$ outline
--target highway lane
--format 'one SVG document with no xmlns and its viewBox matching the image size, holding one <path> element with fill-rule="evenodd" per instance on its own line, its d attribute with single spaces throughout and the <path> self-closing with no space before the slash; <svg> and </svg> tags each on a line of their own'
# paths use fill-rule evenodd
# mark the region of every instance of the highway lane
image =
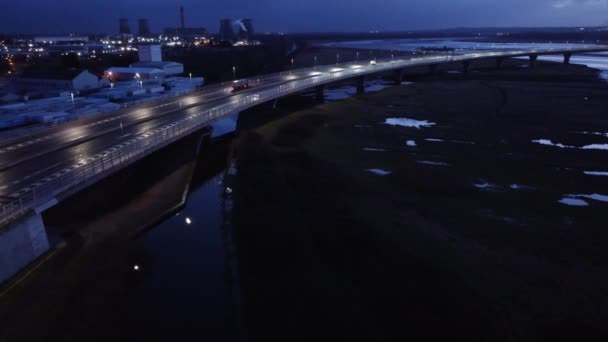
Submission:
<svg viewBox="0 0 608 342">
<path fill-rule="evenodd" d="M 0 148 L 0 171 L 27 160 L 85 139 L 91 139 L 108 132 L 123 129 L 131 125 L 160 116 L 169 114 L 191 106 L 196 106 L 214 100 L 231 96 L 232 87 L 229 82 L 227 85 L 216 85 L 211 91 L 182 97 L 168 104 L 152 107 L 134 108 L 127 113 L 120 113 L 114 116 L 100 118 L 96 121 L 91 122 L 88 120 L 77 125 L 73 123 L 68 127 L 59 131 L 42 136 L 25 137 L 15 142 Z M 292 79 L 296 74 L 290 75 L 274 75 L 257 78 L 251 82 L 257 87 L 277 84 Z"/>
<path fill-rule="evenodd" d="M 9 167 L 0 173 L 0 200 L 14 200 L 32 188 L 40 185 L 48 178 L 74 169 L 87 162 L 88 157 L 102 152 L 110 147 L 119 146 L 128 140 L 157 128 L 164 126 L 199 112 L 215 107 L 224 103 L 226 95 L 218 94 L 214 98 L 199 106 L 188 107 L 181 110 L 173 111 L 169 114 L 154 116 L 148 120 L 108 131 L 101 136 L 46 153 L 42 156 L 28 159 L 13 167 Z M 293 75 L 277 77 L 275 82 L 254 88 L 259 91 L 272 88 L 293 78 Z M 229 91 L 229 97 L 238 98 L 244 95 L 238 93 L 234 94 Z"/>
</svg>

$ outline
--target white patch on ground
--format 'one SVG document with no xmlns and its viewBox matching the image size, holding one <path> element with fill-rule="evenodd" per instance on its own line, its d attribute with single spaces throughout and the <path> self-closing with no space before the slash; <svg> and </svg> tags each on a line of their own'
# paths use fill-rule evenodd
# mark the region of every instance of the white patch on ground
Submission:
<svg viewBox="0 0 608 342">
<path fill-rule="evenodd" d="M 388 87 L 388 85 L 379 84 L 375 84 L 375 85 L 366 86 L 365 89 L 366 92 L 375 92 L 380 91 Z"/>
<path fill-rule="evenodd" d="M 428 138 L 424 140 L 430 142 L 446 142 L 451 143 L 464 144 L 473 145 L 476 143 L 474 142 L 463 141 L 455 140 L 446 140 L 434 138 Z"/>
<path fill-rule="evenodd" d="M 442 162 L 426 161 L 417 161 L 418 164 L 430 165 L 441 166 L 451 166 L 450 164 Z"/>
<path fill-rule="evenodd" d="M 411 147 L 415 147 L 417 146 L 416 142 L 412 140 L 408 140 L 407 142 L 406 140 L 406 146 Z"/>
<path fill-rule="evenodd" d="M 327 101 L 338 101 L 348 99 L 352 97 L 356 94 L 356 87 L 350 86 L 346 86 L 344 87 L 332 89 L 329 89 L 325 91 L 325 97 Z"/>
<path fill-rule="evenodd" d="M 552 140 L 546 139 L 537 139 L 539 140 L 534 140 L 531 142 L 535 143 L 548 146 L 552 146 L 562 148 L 573 148 L 573 146 L 570 146 L 564 145 L 560 143 L 553 143 Z"/>
<path fill-rule="evenodd" d="M 599 136 L 608 137 L 608 133 L 596 132 L 589 132 L 583 131 L 585 132 L 576 132 L 579 134 L 590 135 L 594 135 Z"/>
<path fill-rule="evenodd" d="M 510 187 L 512 190 L 520 190 L 524 188 L 523 186 L 516 184 L 511 184 Z"/>
<path fill-rule="evenodd" d="M 565 197 L 559 201 L 559 203 L 570 206 L 583 207 L 589 206 L 589 203 L 584 200 L 583 200 L 576 198 Z"/>
<path fill-rule="evenodd" d="M 576 149 L 591 150 L 608 150 L 608 144 L 593 144 L 587 145 L 580 147 L 566 145 L 559 143 L 555 143 L 551 140 L 547 139 L 537 139 L 539 140 L 534 140 L 531 142 L 535 143 L 548 146 L 552 146 L 562 148 Z"/>
<path fill-rule="evenodd" d="M 589 150 L 608 150 L 608 144 L 590 144 L 592 145 L 587 145 L 582 147 L 582 149 Z"/>
<path fill-rule="evenodd" d="M 488 182 L 485 180 L 481 179 L 474 183 L 473 182 L 473 186 L 478 189 L 490 191 L 498 191 L 502 189 L 499 185 Z"/>
<path fill-rule="evenodd" d="M 367 171 L 372 173 L 376 175 L 383 176 L 385 176 L 391 174 L 392 172 L 381 169 L 369 169 L 365 171 Z"/>
<path fill-rule="evenodd" d="M 419 129 L 422 127 L 430 127 L 436 124 L 425 120 L 423 121 L 407 118 L 389 118 L 385 120 L 385 124 L 393 126 L 397 126 L 410 127 Z"/>
<path fill-rule="evenodd" d="M 567 197 L 572 198 L 584 198 L 593 200 L 601 202 L 608 202 L 608 197 L 607 195 L 595 194 L 589 194 L 591 195 L 583 194 L 569 194 L 571 195 L 567 195 Z"/>
<path fill-rule="evenodd" d="M 387 151 L 385 149 L 373 148 L 363 148 L 364 151 L 375 152 L 383 152 Z"/>
<path fill-rule="evenodd" d="M 585 175 L 596 176 L 608 176 L 608 172 L 602 171 L 585 171 L 584 173 Z"/>
</svg>

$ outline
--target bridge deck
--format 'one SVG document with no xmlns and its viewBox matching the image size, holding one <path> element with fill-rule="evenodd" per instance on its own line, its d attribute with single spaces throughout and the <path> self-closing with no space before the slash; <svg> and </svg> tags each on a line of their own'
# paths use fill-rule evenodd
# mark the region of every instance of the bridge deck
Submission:
<svg viewBox="0 0 608 342">
<path fill-rule="evenodd" d="M 31 210 L 59 197 L 75 192 L 176 141 L 227 115 L 255 106 L 261 103 L 326 84 L 361 76 L 420 66 L 470 61 L 492 58 L 504 58 L 547 55 L 592 53 L 608 51 L 608 46 L 592 46 L 582 48 L 476 52 L 456 55 L 450 53 L 409 58 L 382 60 L 373 65 L 368 62 L 316 67 L 263 76 L 249 81 L 257 86 L 237 93 L 232 93 L 231 84 L 210 86 L 201 91 L 157 103 L 124 109 L 109 115 L 77 121 L 56 127 L 47 131 L 0 143 L 0 225 L 5 224 Z"/>
</svg>

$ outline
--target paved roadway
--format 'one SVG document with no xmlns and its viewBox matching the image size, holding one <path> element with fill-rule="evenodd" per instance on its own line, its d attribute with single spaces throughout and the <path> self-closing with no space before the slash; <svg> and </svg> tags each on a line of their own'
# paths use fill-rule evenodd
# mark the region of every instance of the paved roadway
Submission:
<svg viewBox="0 0 608 342">
<path fill-rule="evenodd" d="M 105 151 L 120 147 L 132 140 L 156 129 L 166 127 L 209 109 L 256 94 L 264 94 L 277 89 L 293 89 L 294 93 L 307 87 L 336 81 L 378 72 L 403 69 L 409 67 L 501 57 L 516 57 L 532 55 L 561 54 L 566 52 L 581 53 L 608 51 L 608 46 L 593 46 L 577 49 L 475 52 L 457 55 L 450 54 L 430 55 L 419 57 L 384 60 L 372 65 L 367 61 L 358 64 L 353 63 L 302 69 L 254 78 L 250 81 L 255 87 L 233 94 L 231 83 L 208 86 L 202 90 L 183 96 L 170 99 L 160 103 L 151 103 L 125 109 L 106 115 L 75 121 L 55 127 L 43 132 L 13 140 L 0 142 L 0 205 L 17 201 L 24 195 L 48 181 L 70 172 L 87 163 L 90 157 Z"/>
</svg>

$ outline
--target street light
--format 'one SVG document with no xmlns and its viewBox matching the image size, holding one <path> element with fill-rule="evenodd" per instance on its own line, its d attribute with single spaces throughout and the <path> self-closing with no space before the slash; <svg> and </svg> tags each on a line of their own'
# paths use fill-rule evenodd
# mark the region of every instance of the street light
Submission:
<svg viewBox="0 0 608 342">
<path fill-rule="evenodd" d="M 358 62 L 359 58 L 359 52 L 357 52 L 356 55 L 356 62 Z"/>
<path fill-rule="evenodd" d="M 318 60 L 317 56 L 314 56 L 314 65 L 315 69 L 317 65 L 317 60 Z"/>
<path fill-rule="evenodd" d="M 232 70 L 233 72 L 233 80 L 236 80 L 236 66 L 233 66 Z"/>
<path fill-rule="evenodd" d="M 338 53 L 336 56 L 336 64 L 339 64 L 340 55 Z"/>
<path fill-rule="evenodd" d="M 191 81 L 192 78 L 192 73 L 189 73 L 189 77 Z"/>
<path fill-rule="evenodd" d="M 74 94 L 73 92 L 70 93 L 72 105 L 75 105 Z"/>
</svg>

